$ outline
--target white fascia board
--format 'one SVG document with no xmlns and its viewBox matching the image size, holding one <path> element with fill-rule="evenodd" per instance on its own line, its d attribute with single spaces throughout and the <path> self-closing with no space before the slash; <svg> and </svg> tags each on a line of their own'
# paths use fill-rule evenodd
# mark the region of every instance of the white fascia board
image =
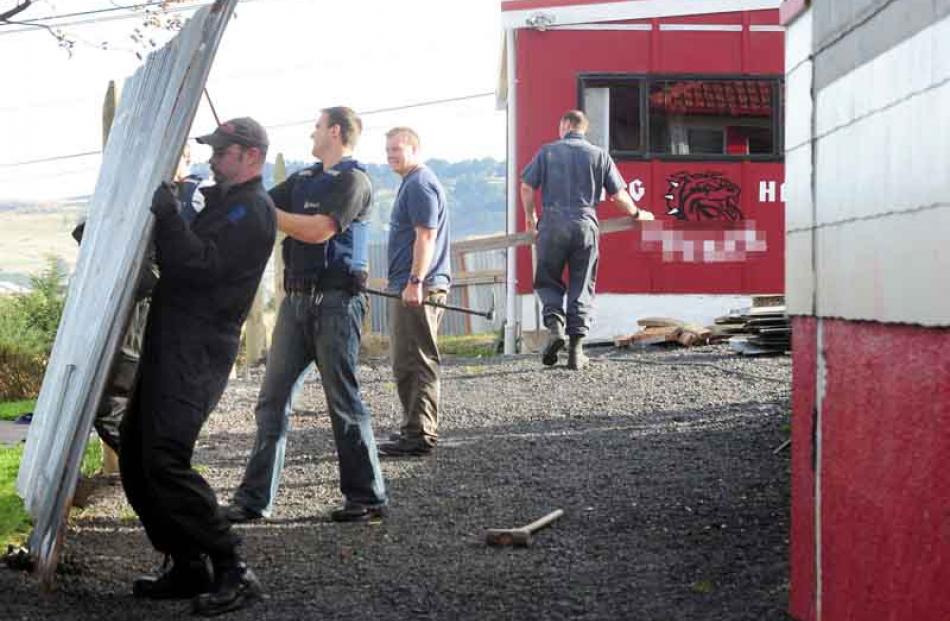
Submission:
<svg viewBox="0 0 950 621">
<path fill-rule="evenodd" d="M 659 29 L 662 31 L 722 31 L 741 32 L 744 27 L 740 24 L 683 24 L 671 23 L 669 24 L 660 24 Z"/>
<path fill-rule="evenodd" d="M 653 29 L 651 24 L 574 24 L 576 25 L 556 26 L 548 28 L 550 30 L 575 31 L 650 31 Z"/>
<path fill-rule="evenodd" d="M 778 9 L 782 0 L 629 0 L 623 1 L 571 6 L 543 7 L 502 13 L 502 25 L 507 29 L 533 28 L 541 25 L 545 27 L 641 19 L 760 10 Z"/>
</svg>

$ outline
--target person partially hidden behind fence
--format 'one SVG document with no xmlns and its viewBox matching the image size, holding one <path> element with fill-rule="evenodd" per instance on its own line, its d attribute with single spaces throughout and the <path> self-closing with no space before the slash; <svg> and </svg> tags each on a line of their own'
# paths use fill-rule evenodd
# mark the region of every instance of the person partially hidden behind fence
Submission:
<svg viewBox="0 0 950 621">
<path fill-rule="evenodd" d="M 147 319 L 151 294 L 158 280 L 158 271 L 155 261 L 154 248 L 150 246 L 135 289 L 133 306 L 121 346 L 113 362 L 94 420 L 94 427 L 101 440 L 118 455 L 120 448 L 119 428 L 136 380 L 143 337 Z M 190 148 L 185 145 L 175 176 L 176 193 L 181 209 L 181 216 L 189 225 L 204 206 L 204 197 L 197 189 L 204 179 L 200 176 L 190 173 Z M 83 220 L 72 230 L 72 237 L 81 245 L 87 220 Z"/>
<path fill-rule="evenodd" d="M 559 351 L 565 344 L 565 332 L 570 339 L 568 367 L 577 370 L 588 364 L 582 343 L 590 328 L 599 251 L 599 233 L 596 209 L 604 190 L 611 201 L 635 219 L 653 220 L 652 214 L 638 208 L 626 190 L 624 181 L 609 154 L 603 149 L 588 142 L 584 136 L 589 122 L 583 112 L 571 109 L 563 114 L 559 123 L 560 140 L 543 145 L 523 171 L 520 192 L 528 231 L 537 231 L 537 264 L 533 285 L 543 305 L 542 316 L 550 335 L 542 354 L 543 365 L 556 365 Z M 542 213 L 539 221 L 535 205 L 535 193 L 539 188 L 542 196 Z M 562 276 L 566 265 L 569 277 L 566 288 Z"/>
<path fill-rule="evenodd" d="M 151 294 L 158 280 L 158 273 L 154 261 L 153 251 L 149 249 L 135 289 L 133 306 L 120 349 L 116 354 L 94 420 L 94 427 L 101 440 L 118 455 L 120 449 L 120 425 L 127 408 L 136 380 L 143 336 L 147 320 Z M 72 235 L 77 242 L 81 244 L 86 224 L 84 220 L 73 229 Z"/>
</svg>

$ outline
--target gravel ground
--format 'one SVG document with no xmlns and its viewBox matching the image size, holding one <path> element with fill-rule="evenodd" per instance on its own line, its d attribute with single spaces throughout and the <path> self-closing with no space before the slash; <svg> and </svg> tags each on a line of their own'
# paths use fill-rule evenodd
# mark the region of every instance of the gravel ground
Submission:
<svg viewBox="0 0 950 621">
<path fill-rule="evenodd" d="M 583 372 L 543 368 L 535 356 L 447 360 L 444 368 L 442 437 L 431 457 L 382 461 L 392 501 L 390 517 L 379 525 L 335 525 L 326 516 L 340 502 L 334 446 L 318 380 L 310 383 L 294 419 L 279 502 L 273 519 L 238 527 L 245 540 L 243 552 L 269 594 L 266 599 L 228 619 L 505 619 L 784 620 L 788 586 L 789 451 L 773 452 L 788 436 L 791 362 L 789 357 L 746 359 L 716 346 L 694 349 L 592 350 L 593 363 Z M 32 576 L 8 570 L 0 571 L 0 619 L 169 619 L 185 615 L 187 602 L 141 602 L 130 597 L 130 580 L 160 563 L 117 485 L 103 485 L 86 509 L 73 512 L 54 592 L 42 594 Z M 254 435 L 253 408 L 260 377 L 234 379 L 199 444 L 194 461 L 226 502 L 238 482 Z M 375 416 L 378 437 L 398 427 L 395 389 L 386 360 L 375 360 L 360 368 L 364 395 Z M 559 507 L 566 514 L 525 549 L 489 548 L 482 542 L 484 528 L 521 526 Z"/>
</svg>

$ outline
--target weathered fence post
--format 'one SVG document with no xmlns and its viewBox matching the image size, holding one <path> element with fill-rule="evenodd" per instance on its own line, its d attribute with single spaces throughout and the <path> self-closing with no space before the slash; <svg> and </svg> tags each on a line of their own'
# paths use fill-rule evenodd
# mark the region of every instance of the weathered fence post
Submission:
<svg viewBox="0 0 950 621">
<path fill-rule="evenodd" d="M 106 92 L 103 105 L 102 118 L 102 143 L 104 151 L 106 145 L 121 94 L 121 87 L 113 80 L 111 80 Z M 103 474 L 109 476 L 119 474 L 118 455 L 100 438 L 100 443 L 102 454 L 102 463 L 101 470 Z"/>
</svg>

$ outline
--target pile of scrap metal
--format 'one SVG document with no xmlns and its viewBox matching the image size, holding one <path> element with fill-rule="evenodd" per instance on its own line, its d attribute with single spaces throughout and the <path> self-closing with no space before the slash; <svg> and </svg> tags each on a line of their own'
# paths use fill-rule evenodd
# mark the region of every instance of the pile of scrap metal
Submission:
<svg viewBox="0 0 950 621">
<path fill-rule="evenodd" d="M 791 350 L 791 327 L 783 304 L 773 306 L 760 306 L 733 313 L 716 319 L 716 325 L 724 332 L 731 332 L 730 345 L 738 354 L 750 356 L 783 354 Z"/>
<path fill-rule="evenodd" d="M 653 317 L 637 320 L 640 330 L 633 334 L 615 338 L 614 345 L 620 348 L 666 344 L 689 347 L 728 341 L 733 350 L 742 355 L 756 355 L 783 354 L 791 349 L 791 331 L 782 296 L 754 296 L 752 307 L 733 311 L 716 319 L 714 325 L 702 326 L 664 317 Z"/>
</svg>

